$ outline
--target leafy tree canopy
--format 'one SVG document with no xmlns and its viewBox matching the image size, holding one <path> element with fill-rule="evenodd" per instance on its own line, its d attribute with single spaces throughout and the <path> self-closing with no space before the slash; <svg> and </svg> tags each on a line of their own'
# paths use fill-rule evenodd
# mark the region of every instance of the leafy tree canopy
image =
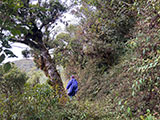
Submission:
<svg viewBox="0 0 160 120">
<path fill-rule="evenodd" d="M 48 2 L 47 1 L 43 2 L 40 0 L 37 4 L 33 5 L 30 0 L 3 0 L 5 1 L 0 1 L 0 14 L 1 18 L 0 23 L 0 43 L 1 41 L 0 51 L 2 54 L 0 57 L 0 62 L 4 61 L 5 56 L 14 57 L 15 55 L 7 48 L 11 48 L 9 41 L 23 43 L 35 49 L 39 49 L 43 42 L 47 40 L 51 29 L 55 28 L 54 27 L 53 23 L 57 24 L 55 22 L 60 15 L 65 11 L 65 7 L 63 7 L 60 3 L 60 2 L 52 0 Z"/>
<path fill-rule="evenodd" d="M 0 89 L 1 93 L 0 91 L 1 94 L 5 94 L 7 96 L 12 95 L 17 91 L 21 91 L 21 90 L 26 82 L 28 78 L 26 74 L 27 73 L 22 72 L 14 65 L 13 64 L 9 67 L 11 67 L 8 71 L 6 67 L 7 67 L 9 66 L 5 66 L 8 64 L 3 64 L 5 65 L 0 66 Z"/>
</svg>

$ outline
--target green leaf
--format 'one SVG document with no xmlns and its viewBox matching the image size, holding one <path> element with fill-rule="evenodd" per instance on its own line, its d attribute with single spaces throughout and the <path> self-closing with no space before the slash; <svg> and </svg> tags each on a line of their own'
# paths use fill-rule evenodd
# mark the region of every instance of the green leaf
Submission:
<svg viewBox="0 0 160 120">
<path fill-rule="evenodd" d="M 132 112 L 131 111 L 130 107 L 128 107 L 127 110 L 128 113 Z"/>
<path fill-rule="evenodd" d="M 88 8 L 84 8 L 85 12 L 88 12 Z"/>
<path fill-rule="evenodd" d="M 110 6 L 112 6 L 114 1 L 115 0 L 112 0 L 110 4 Z"/>
<path fill-rule="evenodd" d="M 4 61 L 5 57 L 5 55 L 3 53 L 0 57 L 0 63 L 2 63 Z"/>
<path fill-rule="evenodd" d="M 150 109 L 147 109 L 147 113 L 150 113 Z"/>
<path fill-rule="evenodd" d="M 10 55 L 14 53 L 10 50 L 6 49 L 3 51 L 8 55 Z"/>
<path fill-rule="evenodd" d="M 4 40 L 2 43 L 2 46 L 6 48 L 11 48 L 11 47 L 8 42 L 9 41 Z"/>
<path fill-rule="evenodd" d="M 12 29 L 11 32 L 14 36 L 16 35 L 20 35 L 21 33 L 21 31 L 20 30 L 16 30 L 19 28 L 15 29 Z"/>
<path fill-rule="evenodd" d="M 8 62 L 4 64 L 4 68 L 5 72 L 8 72 L 11 68 L 11 64 L 12 63 Z"/>
<path fill-rule="evenodd" d="M 142 79 L 141 80 L 140 78 L 139 83 L 142 84 Z"/>
<path fill-rule="evenodd" d="M 7 54 L 5 55 L 8 55 L 8 57 L 18 57 L 15 55 L 14 54 L 11 50 L 6 49 L 3 51 Z"/>
<path fill-rule="evenodd" d="M 3 49 L 2 48 L 1 46 L 0 48 L 0 53 L 1 53 Z"/>
</svg>

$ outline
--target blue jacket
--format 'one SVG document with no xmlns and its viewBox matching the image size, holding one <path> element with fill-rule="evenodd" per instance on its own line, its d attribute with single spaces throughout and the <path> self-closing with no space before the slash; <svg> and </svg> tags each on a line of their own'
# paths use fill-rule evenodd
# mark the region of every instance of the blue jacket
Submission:
<svg viewBox="0 0 160 120">
<path fill-rule="evenodd" d="M 68 90 L 68 94 L 69 96 L 73 96 L 77 93 L 78 89 L 78 83 L 76 79 L 74 78 L 72 78 L 68 83 L 66 89 Z"/>
</svg>

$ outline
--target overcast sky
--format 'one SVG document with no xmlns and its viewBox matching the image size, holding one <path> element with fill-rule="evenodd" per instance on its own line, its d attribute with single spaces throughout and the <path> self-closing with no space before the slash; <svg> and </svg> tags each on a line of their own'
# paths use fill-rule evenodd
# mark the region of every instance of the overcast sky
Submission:
<svg viewBox="0 0 160 120">
<path fill-rule="evenodd" d="M 21 59 L 23 59 L 22 53 L 21 55 L 22 50 L 29 49 L 29 47 L 24 44 L 18 43 L 12 43 L 11 47 L 12 45 L 12 48 L 10 50 L 17 56 L 19 57 L 17 58 L 6 58 L 4 62 L 13 61 Z M 63 14 L 66 16 L 65 21 L 70 21 L 69 24 L 77 24 L 79 20 L 77 19 L 79 18 L 75 18 L 75 16 L 71 14 L 70 13 L 70 12 Z M 59 23 L 57 27 L 57 28 L 60 27 L 62 32 L 63 30 L 64 32 L 65 26 L 65 25 L 61 23 Z M 70 0 L 60 0 L 68 4 L 69 5 L 71 3 Z M 36 4 L 38 0 L 32 0 L 33 3 Z"/>
</svg>

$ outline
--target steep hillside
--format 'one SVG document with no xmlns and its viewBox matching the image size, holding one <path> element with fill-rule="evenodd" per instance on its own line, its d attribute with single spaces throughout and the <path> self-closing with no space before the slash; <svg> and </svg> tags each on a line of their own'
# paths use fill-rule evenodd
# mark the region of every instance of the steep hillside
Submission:
<svg viewBox="0 0 160 120">
<path fill-rule="evenodd" d="M 136 21 L 133 28 L 129 29 L 130 32 L 124 36 L 129 36 L 123 45 L 123 48 L 115 49 L 115 51 L 118 50 L 123 51 L 123 53 L 113 59 L 109 56 L 111 58 L 102 58 L 108 53 L 113 51 L 106 52 L 103 50 L 104 44 L 98 44 L 98 40 L 104 39 L 105 35 L 107 36 L 108 34 L 103 35 L 103 37 L 99 37 L 97 30 L 95 34 L 91 34 L 95 31 L 91 29 L 87 30 L 90 31 L 86 35 L 89 42 L 87 54 L 84 54 L 79 57 L 78 58 L 76 54 L 71 58 L 72 66 L 70 62 L 68 70 L 72 71 L 69 73 L 75 73 L 80 83 L 80 88 L 77 96 L 81 100 L 87 101 L 85 105 L 89 102 L 91 106 L 88 107 L 92 109 L 90 112 L 94 114 L 98 114 L 97 116 L 111 116 L 110 119 L 121 120 L 127 119 L 128 120 L 132 119 L 135 120 L 141 119 L 142 120 L 160 120 L 160 56 L 160 13 L 158 12 L 153 13 L 153 11 L 159 10 L 159 3 L 160 2 L 156 1 L 152 3 L 139 3 L 140 7 L 137 9 L 141 9 L 138 14 L 134 13 L 135 15 Z M 115 64 L 106 65 L 105 62 L 109 62 L 108 61 Z M 104 55 L 100 56 L 101 55 L 97 53 L 104 53 Z M 95 50 L 98 45 L 98 51 Z M 106 46 L 105 50 L 109 50 Z M 156 10 L 154 8 L 157 4 Z M 91 46 L 93 41 L 93 47 Z M 75 51 L 78 51 L 76 47 Z M 95 38 L 98 36 L 98 39 Z M 98 119 L 102 119 L 101 117 Z M 94 41 L 92 40 L 97 39 Z M 85 28 L 86 31 L 86 25 Z M 116 36 L 116 34 L 113 35 Z M 72 61 L 75 60 L 75 62 Z M 96 107 L 99 106 L 99 108 Z"/>
<path fill-rule="evenodd" d="M 138 21 L 134 28 L 133 38 L 128 41 L 126 45 L 128 51 L 119 59 L 119 63 L 113 66 L 109 69 L 108 74 L 105 74 L 98 79 L 94 78 L 87 82 L 88 88 L 87 87 L 81 91 L 82 95 L 86 97 L 85 91 L 88 91 L 88 97 L 92 95 L 91 99 L 95 98 L 100 100 L 97 100 L 102 104 L 102 108 L 106 110 L 103 114 L 110 113 L 107 115 L 115 117 L 114 119 L 129 119 L 154 120 L 154 119 L 159 120 L 160 118 L 160 61 L 160 28 L 159 24 L 155 24 L 155 26 L 151 28 L 150 26 L 150 22 L 144 20 L 144 18 Z M 95 86 L 94 89 L 88 85 Z M 148 16 L 149 17 L 146 12 L 146 20 Z M 102 102 L 101 98 L 104 98 L 104 101 Z"/>
<path fill-rule="evenodd" d="M 146 16 L 138 21 L 133 29 L 133 38 L 129 39 L 126 43 L 126 48 L 127 50 L 125 54 L 119 58 L 118 64 L 114 65 L 108 69 L 108 71 L 101 75 L 92 70 L 95 70 L 94 65 L 89 67 L 89 69 L 85 71 L 81 71 L 79 79 L 82 79 L 82 76 L 85 76 L 83 80 L 78 94 L 78 98 L 81 99 L 85 98 L 86 103 L 84 104 L 89 106 L 88 109 L 93 115 L 97 115 L 97 119 L 112 120 L 112 119 L 117 120 L 160 120 L 160 60 L 160 25 L 156 24 L 152 29 L 149 21 L 143 21 L 148 17 L 146 12 Z"/>
</svg>

